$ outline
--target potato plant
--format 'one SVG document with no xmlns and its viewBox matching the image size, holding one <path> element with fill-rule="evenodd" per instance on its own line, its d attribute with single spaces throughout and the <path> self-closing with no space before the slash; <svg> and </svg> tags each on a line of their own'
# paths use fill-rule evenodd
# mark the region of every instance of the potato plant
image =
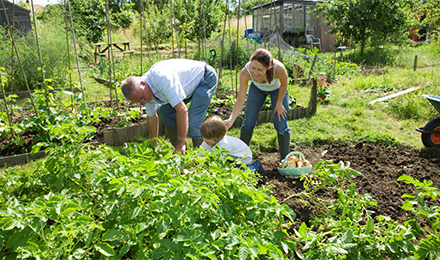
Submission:
<svg viewBox="0 0 440 260">
<path fill-rule="evenodd" d="M 280 259 L 296 249 L 294 243 L 286 239 L 288 234 L 281 224 L 295 219 L 295 213 L 285 205 L 280 205 L 269 193 L 269 188 L 256 188 L 257 179 L 252 172 L 237 169 L 214 154 L 202 159 L 194 159 L 194 151 L 184 157 L 172 155 L 167 144 L 161 142 L 156 148 L 146 141 L 127 145 L 119 150 L 103 146 L 98 149 L 92 149 L 79 143 L 49 148 L 49 155 L 38 167 L 32 176 L 23 176 L 13 170 L 6 172 L 1 180 L 0 213 L 0 247 L 3 257 L 26 259 L 237 259 Z"/>
<path fill-rule="evenodd" d="M 318 163 L 311 174 L 303 178 L 305 191 L 290 196 L 285 200 L 295 198 L 313 203 L 320 209 L 321 215 L 308 223 L 296 223 L 295 212 L 285 204 L 280 204 L 270 193 L 271 187 L 257 186 L 258 177 L 251 171 L 236 168 L 222 158 L 225 151 L 206 154 L 206 158 L 198 158 L 195 150 L 189 150 L 186 156 L 173 155 L 171 147 L 161 139 L 155 147 L 150 141 L 139 137 L 141 143 L 131 143 L 115 148 L 106 146 L 94 147 L 84 143 L 93 133 L 93 127 L 72 125 L 51 128 L 52 137 L 62 140 L 59 144 L 39 142 L 41 146 L 47 145 L 47 157 L 38 163 L 32 175 L 27 175 L 13 168 L 5 168 L 0 179 L 0 259 L 295 259 L 299 257 L 303 259 L 438 259 L 440 254 L 439 223 L 439 209 L 435 202 L 438 190 L 428 181 L 421 182 L 408 176 L 403 176 L 397 180 L 416 186 L 417 194 L 404 194 L 407 199 L 401 207 L 416 214 L 403 224 L 384 216 L 374 216 L 371 209 L 377 204 L 369 194 L 357 194 L 354 183 L 348 184 L 347 180 L 360 174 L 351 169 L 348 163 L 325 161 Z M 315 194 L 321 189 L 333 189 L 336 197 L 321 201 Z M 426 227 L 418 224 L 420 218 L 427 219 L 432 226 Z M 299 228 L 288 228 L 292 224 Z"/>
<path fill-rule="evenodd" d="M 417 191 L 417 195 L 405 194 L 401 197 L 408 198 L 401 207 L 416 214 L 403 224 L 397 222 L 389 217 L 383 216 L 373 217 L 372 207 L 378 204 L 369 194 L 358 194 L 355 189 L 356 182 L 345 186 L 345 179 L 360 175 L 342 163 L 336 164 L 326 161 L 318 164 L 311 175 L 305 179 L 305 191 L 299 194 L 294 194 L 287 198 L 298 197 L 304 197 L 313 198 L 315 202 L 322 210 L 321 216 L 313 219 L 309 225 L 302 223 L 299 228 L 294 230 L 295 234 L 291 237 L 293 241 L 302 245 L 299 254 L 304 259 L 438 259 L 440 255 L 439 217 L 440 209 L 435 205 L 438 189 L 431 187 L 432 181 L 418 181 L 409 176 L 402 176 L 396 181 L 404 181 L 408 184 L 413 184 Z M 338 199 L 331 199 L 324 201 L 320 200 L 313 196 L 320 189 L 334 189 Z M 429 221 L 431 227 L 420 227 L 418 218 L 422 217 Z"/>
<path fill-rule="evenodd" d="M 86 103 L 78 103 L 83 100 L 77 95 L 73 101 L 69 100 L 60 105 L 55 94 L 42 91 L 36 91 L 34 98 L 38 113 L 34 113 L 27 117 L 19 118 L 22 120 L 16 120 L 10 123 L 10 119 L 5 112 L 0 112 L 0 137 L 11 140 L 14 145 L 21 148 L 22 153 L 31 152 L 29 148 L 24 146 L 24 137 L 22 136 L 28 132 L 35 132 L 33 139 L 33 143 L 38 145 L 33 147 L 34 152 L 43 145 L 39 142 L 46 143 L 58 143 L 63 142 L 67 139 L 75 138 L 77 136 L 72 136 L 60 134 L 63 128 L 77 127 L 79 128 L 87 126 L 92 127 L 92 125 L 107 121 L 117 117 L 120 119 L 116 127 L 124 127 L 130 124 L 131 120 L 138 118 L 141 112 L 137 110 L 128 110 L 120 113 L 117 109 L 98 106 L 94 107 L 88 107 Z M 16 106 L 11 106 L 14 117 L 20 116 L 21 108 Z M 14 105 L 15 101 L 14 96 L 10 96 L 10 102 Z"/>
</svg>

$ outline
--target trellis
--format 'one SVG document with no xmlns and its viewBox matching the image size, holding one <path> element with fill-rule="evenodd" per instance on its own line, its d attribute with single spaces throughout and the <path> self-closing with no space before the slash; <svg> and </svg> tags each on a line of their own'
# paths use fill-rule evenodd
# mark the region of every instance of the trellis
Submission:
<svg viewBox="0 0 440 260">
<path fill-rule="evenodd" d="M 122 128 L 109 129 L 103 133 L 104 143 L 114 146 L 122 145 L 126 142 L 131 142 L 136 141 L 133 136 L 140 135 L 148 138 L 148 132 L 145 123 Z M 82 97 L 82 101 L 87 106 L 84 93 L 84 89 L 81 78 L 77 47 L 70 6 L 70 0 L 64 0 L 64 19 L 66 31 L 66 41 L 68 53 L 68 65 L 70 70 L 71 65 L 69 53 L 69 39 L 71 37 L 74 45 L 77 69 L 81 85 Z M 111 47 L 112 37 L 110 28 L 108 0 L 105 1 L 107 29 L 108 59 L 110 102 L 111 104 L 113 100 L 111 91 L 115 91 L 116 101 L 118 100 L 116 88 L 114 88 L 115 80 L 114 58 Z M 310 99 L 307 107 L 299 106 L 290 109 L 288 119 L 291 120 L 310 116 L 316 113 L 316 93 L 317 83 L 314 79 L 310 91 Z M 24 154 L 17 156 L 9 156 L 4 158 L 0 158 L 0 165 L 13 165 L 35 159 L 45 157 L 44 150 L 34 154 Z M 147 45 L 148 59 L 151 67 L 150 49 L 146 32 L 146 25 L 144 17 L 144 8 L 141 0 L 140 10 L 141 20 L 140 26 L 141 50 L 140 62 L 141 64 L 141 73 L 143 73 L 142 63 L 143 65 L 142 45 L 144 36 Z M 225 18 L 223 22 L 222 38 L 221 43 L 221 55 L 219 73 L 219 80 L 222 76 L 222 64 L 224 52 L 224 39 L 226 31 L 226 22 L 229 20 L 229 28 L 231 28 L 231 19 L 228 18 L 228 0 L 226 0 Z M 15 135 L 12 124 L 12 111 L 8 108 L 6 96 L 1 77 L 0 82 L 5 103 L 5 109 L 7 114 L 12 136 L 15 138 Z M 13 48 L 11 56 L 12 62 L 15 54 L 19 63 L 24 79 L 25 75 L 21 61 L 15 45 L 13 31 L 10 29 Z M 273 121 L 273 114 L 267 111 L 261 111 L 259 115 L 257 124 Z M 203 45 L 200 41 L 200 36 L 198 43 L 200 55 L 200 48 L 203 48 L 205 58 L 207 49 L 206 42 L 206 28 L 204 25 L 203 40 Z M 31 102 L 36 114 L 38 114 L 33 101 L 31 93 L 26 80 L 27 89 Z M 43 62 L 40 50 L 38 50 L 42 76 L 44 80 Z M 235 94 L 237 93 L 237 89 L 238 59 L 236 59 L 235 74 L 236 75 Z M 243 121 L 243 117 L 238 117 L 233 126 L 238 127 Z M 177 33 L 174 23 L 174 17 L 170 17 L 174 24 L 172 28 L 175 32 L 177 43 L 179 44 Z M 70 80 L 70 91 L 74 92 L 72 88 L 72 76 L 69 72 Z M 230 49 L 232 39 L 231 30 L 229 30 L 229 43 Z M 32 10 L 35 29 L 37 32 L 34 9 Z M 238 28 L 239 24 L 237 22 L 237 54 L 239 49 L 238 40 Z M 250 56 L 249 43 L 246 39 L 248 56 Z M 237 21 L 239 20 L 240 14 L 240 8 L 237 8 Z M 178 57 L 180 58 L 180 46 L 178 44 Z M 231 69 L 233 60 L 230 55 L 230 63 Z M 280 58 L 280 47 L 278 43 L 278 54 Z M 233 73 L 231 73 L 231 81 L 233 85 Z M 162 132 L 159 125 L 159 133 L 163 134 L 163 126 Z M 72 104 L 74 107 L 74 98 L 72 94 Z M 174 39 L 173 41 L 173 59 L 174 57 Z M 245 0 L 243 0 L 243 10 L 245 5 Z M 203 7 L 203 0 L 199 0 Z M 254 49 L 258 48 L 255 42 Z M 206 23 L 203 16 L 203 24 Z M 247 25 L 245 21 L 246 32 L 247 30 Z M 172 5 L 172 0 L 170 0 L 170 5 Z M 232 55 L 231 50 L 228 54 Z M 38 49 L 41 47 L 37 44 Z M 46 89 L 45 95 L 48 94 Z M 2 4 L 4 0 L 0 0 Z M 71 34 L 69 38 L 69 30 Z M 37 39 L 39 34 L 36 34 Z M 266 49 L 266 42 L 264 46 Z"/>
<path fill-rule="evenodd" d="M 69 37 L 72 39 L 73 45 L 75 52 L 77 72 L 79 78 L 83 102 L 85 101 L 84 89 L 79 62 L 77 46 L 70 4 L 70 0 L 64 0 L 63 8 L 65 17 L 64 18 L 66 30 L 66 39 L 67 49 L 69 53 Z M 112 91 L 115 91 L 115 99 L 117 103 L 118 98 L 116 89 L 113 85 L 116 83 L 115 76 L 114 58 L 111 45 L 112 39 L 110 24 L 108 0 L 105 0 L 105 7 L 107 32 L 108 56 L 107 54 L 108 64 L 109 86 L 110 103 L 114 102 Z M 148 60 L 151 68 L 151 61 L 150 50 L 146 28 L 145 16 L 144 12 L 143 1 L 140 1 L 140 35 L 141 53 L 140 57 L 141 71 L 143 75 L 143 40 L 144 36 L 148 53 Z M 226 0 L 225 16 L 222 30 L 220 63 L 218 75 L 220 80 L 222 77 L 224 50 L 224 42 L 226 30 L 226 23 L 229 19 L 229 28 L 231 28 L 231 18 L 232 14 L 229 15 L 228 0 Z M 21 70 L 31 102 L 36 114 L 38 115 L 26 78 L 23 67 L 21 63 L 20 56 L 16 48 L 13 30 L 9 30 L 13 48 L 11 60 L 14 60 L 14 52 L 21 69 Z M 198 42 L 199 56 L 203 52 L 207 58 L 206 34 L 205 7 L 204 0 L 199 0 L 200 9 L 203 13 L 202 17 L 203 29 L 203 45 L 200 41 L 201 32 L 199 32 Z M 173 2 L 170 0 L 170 19 L 172 31 L 172 57 L 175 58 L 174 43 L 174 36 L 176 37 L 176 41 L 179 59 L 181 55 L 177 28 L 175 26 L 175 21 L 173 9 Z M 38 31 L 33 4 L 33 1 L 31 0 L 33 24 L 35 29 L 36 40 L 44 88 L 47 96 L 47 88 L 44 77 L 43 61 L 40 49 Z M 242 1 L 238 0 L 237 17 L 236 51 L 238 53 L 240 9 L 245 9 L 245 0 Z M 237 55 L 235 67 L 235 85 L 233 78 L 233 73 L 231 73 L 231 82 L 234 86 L 234 93 L 237 94 L 238 82 L 238 55 Z M 2 91 L 5 101 L 6 111 L 11 125 L 10 114 L 6 100 L 6 94 L 0 77 L 0 83 L 2 86 Z M 246 37 L 247 49 L 248 56 L 250 56 L 249 43 L 248 37 Z M 279 40 L 279 33 L 278 36 L 278 59 L 281 59 Z M 230 66 L 232 69 L 232 52 L 230 49 L 229 53 Z M 229 30 L 229 44 L 230 48 L 232 39 L 231 30 Z M 70 77 L 70 89 L 73 93 L 71 74 Z M 70 27 L 71 35 L 69 36 L 68 22 L 70 22 Z M 68 55 L 68 66 L 71 67 L 69 54 Z M 0 0 L 2 4 L 4 12 L 6 12 L 4 7 L 3 0 Z M 247 24 L 245 18 L 245 28 L 247 32 Z M 254 50 L 258 46 L 254 43 Z M 278 28 L 274 28 L 275 33 Z M 272 0 L 271 5 L 275 2 Z M 8 26 L 10 26 L 8 18 Z M 260 9 L 261 7 L 261 0 L 260 1 Z M 200 48 L 204 49 L 201 52 Z"/>
</svg>

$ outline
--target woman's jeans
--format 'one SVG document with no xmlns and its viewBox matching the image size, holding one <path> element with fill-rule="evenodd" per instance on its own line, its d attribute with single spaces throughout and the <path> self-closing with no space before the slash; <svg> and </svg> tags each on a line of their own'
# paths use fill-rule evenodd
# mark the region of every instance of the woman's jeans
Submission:
<svg viewBox="0 0 440 260">
<path fill-rule="evenodd" d="M 268 95 L 270 95 L 271 103 L 271 109 L 273 113 L 278 97 L 279 89 L 271 91 L 263 91 L 258 88 L 251 82 L 249 89 L 245 107 L 245 118 L 241 126 L 242 129 L 253 130 L 257 122 L 258 115 Z M 278 112 L 273 117 L 274 127 L 278 135 L 290 135 L 290 130 L 287 121 L 287 115 L 284 119 L 278 120 Z M 288 90 L 284 96 L 282 104 L 287 111 L 289 111 L 289 105 Z"/>
<path fill-rule="evenodd" d="M 206 113 L 217 85 L 218 79 L 215 69 L 208 65 L 205 65 L 205 72 L 204 76 L 198 86 L 195 90 L 192 96 L 184 100 L 184 104 L 191 102 L 188 109 L 188 131 L 187 135 L 193 139 L 202 139 L 202 137 L 199 130 L 200 126 L 205 119 Z M 159 106 L 158 113 L 165 127 L 174 127 L 177 125 L 176 118 L 176 110 L 169 104 Z"/>
</svg>

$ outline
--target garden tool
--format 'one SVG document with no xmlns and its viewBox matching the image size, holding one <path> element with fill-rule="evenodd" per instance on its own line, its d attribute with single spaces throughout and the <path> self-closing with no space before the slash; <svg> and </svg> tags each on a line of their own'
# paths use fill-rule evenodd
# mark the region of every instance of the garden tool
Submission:
<svg viewBox="0 0 440 260">
<path fill-rule="evenodd" d="M 253 129 L 251 130 L 241 128 L 240 137 L 240 139 L 244 142 L 249 146 L 249 144 L 251 140 L 253 132 Z"/>
</svg>

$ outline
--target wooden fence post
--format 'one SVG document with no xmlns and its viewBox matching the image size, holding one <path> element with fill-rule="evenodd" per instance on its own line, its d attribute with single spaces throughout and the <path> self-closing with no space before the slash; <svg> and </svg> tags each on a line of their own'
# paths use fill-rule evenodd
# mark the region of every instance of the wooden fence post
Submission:
<svg viewBox="0 0 440 260">
<path fill-rule="evenodd" d="M 414 63 L 413 70 L 416 71 L 417 67 L 417 57 L 419 56 L 415 55 L 414 59 Z"/>
</svg>

